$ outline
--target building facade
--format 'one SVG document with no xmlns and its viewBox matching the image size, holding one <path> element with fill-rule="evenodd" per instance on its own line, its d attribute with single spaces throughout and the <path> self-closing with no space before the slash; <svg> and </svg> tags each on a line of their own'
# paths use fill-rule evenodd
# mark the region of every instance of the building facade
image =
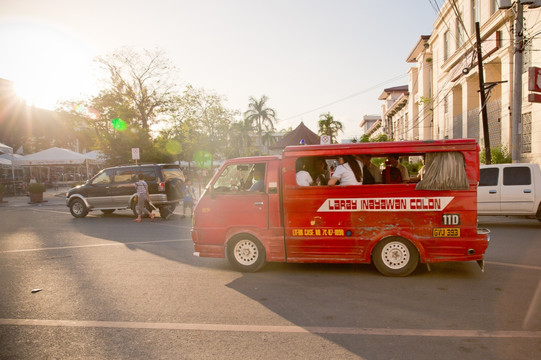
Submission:
<svg viewBox="0 0 541 360">
<path fill-rule="evenodd" d="M 513 145 L 512 118 L 513 111 L 515 42 L 515 23 L 517 15 L 517 1 L 512 1 L 513 6 L 509 9 L 500 9 L 500 0 L 447 0 L 442 7 L 430 36 L 422 35 L 406 61 L 415 65 L 409 71 L 408 95 L 403 94 L 401 98 L 386 97 L 384 92 L 379 99 L 385 101 L 382 112 L 385 132 L 395 140 L 473 138 L 484 148 L 485 136 L 483 129 L 476 35 L 476 21 L 479 25 L 488 123 L 488 136 L 491 147 L 505 147 L 510 153 Z M 523 54 L 521 122 L 518 127 L 521 141 L 520 161 L 541 163 L 541 104 L 528 101 L 528 68 L 541 65 L 541 8 L 534 4 L 524 6 L 524 43 L 519 47 Z"/>
</svg>

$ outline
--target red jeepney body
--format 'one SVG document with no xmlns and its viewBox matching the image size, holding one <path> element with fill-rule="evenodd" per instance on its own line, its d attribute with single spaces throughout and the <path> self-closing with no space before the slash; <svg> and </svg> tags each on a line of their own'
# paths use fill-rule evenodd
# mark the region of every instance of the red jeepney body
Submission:
<svg viewBox="0 0 541 360">
<path fill-rule="evenodd" d="M 203 257 L 225 257 L 228 241 L 240 234 L 247 234 L 258 240 L 265 249 L 266 262 L 287 262 L 370 263 L 373 248 L 384 239 L 395 238 L 405 239 L 414 245 L 419 255 L 419 261 L 425 263 L 482 260 L 488 244 L 488 233 L 477 230 L 477 186 L 479 179 L 478 146 L 474 139 L 394 142 L 287 147 L 281 156 L 252 157 L 228 160 L 210 182 L 195 209 L 192 236 L 196 254 Z M 460 190 L 417 190 L 417 183 L 382 184 L 347 186 L 298 186 L 296 179 L 296 159 L 314 157 L 327 158 L 350 154 L 369 154 L 374 157 L 384 157 L 395 152 L 407 156 L 423 155 L 438 152 L 454 152 L 463 154 L 468 187 Z M 215 186 L 222 173 L 232 166 L 242 167 L 245 164 L 260 164 L 265 167 L 264 191 L 231 191 Z"/>
</svg>

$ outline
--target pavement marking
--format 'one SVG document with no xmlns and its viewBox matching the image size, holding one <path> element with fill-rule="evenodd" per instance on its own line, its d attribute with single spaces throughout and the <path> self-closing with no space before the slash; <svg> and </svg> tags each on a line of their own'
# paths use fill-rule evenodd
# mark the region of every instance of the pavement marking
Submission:
<svg viewBox="0 0 541 360">
<path fill-rule="evenodd" d="M 522 325 L 523 328 L 528 328 L 530 323 L 534 318 L 538 318 L 535 314 L 536 312 L 540 314 L 541 316 L 541 279 L 538 283 L 538 285 L 531 302 Z"/>
<path fill-rule="evenodd" d="M 128 242 L 124 243 L 120 242 L 107 243 L 72 246 L 56 247 L 41 248 L 12 250 L 0 251 L 0 253 L 10 253 L 31 252 L 35 251 L 58 250 L 70 249 L 85 248 L 97 247 L 112 246 L 121 246 L 128 245 L 147 244 L 156 243 L 179 242 L 183 242 L 192 241 L 191 237 L 186 239 L 164 240 L 143 241 L 135 242 Z"/>
<path fill-rule="evenodd" d="M 497 265 L 502 266 L 506 266 L 510 267 L 521 268 L 531 270 L 537 270 L 541 271 L 541 267 L 539 266 L 526 265 L 516 264 L 506 263 L 489 261 L 485 261 L 485 264 Z"/>
<path fill-rule="evenodd" d="M 0 326 L 36 326 L 59 327 L 78 327 L 140 329 L 199 331 L 238 332 L 281 333 L 306 333 L 352 335 L 381 336 L 405 336 L 428 337 L 452 337 L 485 338 L 541 338 L 541 331 L 485 330 L 456 330 L 434 329 L 400 329 L 376 328 L 330 327 L 304 327 L 292 325 L 279 326 L 267 325 L 249 325 L 215 324 L 171 323 L 129 322 L 95 321 L 61 320 L 26 319 L 0 319 Z"/>
</svg>

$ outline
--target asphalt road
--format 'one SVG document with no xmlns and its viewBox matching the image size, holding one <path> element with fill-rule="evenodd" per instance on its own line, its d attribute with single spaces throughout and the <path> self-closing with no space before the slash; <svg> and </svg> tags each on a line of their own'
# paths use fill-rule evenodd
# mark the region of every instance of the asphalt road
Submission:
<svg viewBox="0 0 541 360">
<path fill-rule="evenodd" d="M 193 246 L 189 236 L 190 220 L 175 216 L 169 221 L 135 223 L 129 210 L 108 216 L 95 212 L 83 219 L 73 219 L 61 198 L 50 198 L 47 203 L 36 205 L 8 198 L 9 203 L 0 207 L 0 359 L 88 358 L 97 359 L 508 359 L 541 359 L 541 221 L 504 218 L 480 218 L 480 225 L 492 230 L 485 271 L 481 272 L 476 263 L 450 263 L 433 265 L 430 272 L 422 265 L 408 278 L 389 278 L 382 276 L 370 265 L 268 264 L 260 273 L 244 274 L 232 271 L 225 259 L 205 259 L 192 256 Z"/>
</svg>

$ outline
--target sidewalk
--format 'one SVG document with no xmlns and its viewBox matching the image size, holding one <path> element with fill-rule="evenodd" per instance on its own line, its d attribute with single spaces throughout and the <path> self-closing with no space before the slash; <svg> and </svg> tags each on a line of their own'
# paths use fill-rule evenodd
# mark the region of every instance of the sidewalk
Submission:
<svg viewBox="0 0 541 360">
<path fill-rule="evenodd" d="M 70 187 L 59 187 L 56 189 L 47 189 L 43 194 L 43 202 L 37 203 L 31 203 L 29 196 L 24 195 L 12 196 L 3 196 L 3 202 L 0 203 L 0 207 L 21 206 L 37 206 L 52 205 L 65 204 L 65 195 L 69 188 Z"/>
</svg>

